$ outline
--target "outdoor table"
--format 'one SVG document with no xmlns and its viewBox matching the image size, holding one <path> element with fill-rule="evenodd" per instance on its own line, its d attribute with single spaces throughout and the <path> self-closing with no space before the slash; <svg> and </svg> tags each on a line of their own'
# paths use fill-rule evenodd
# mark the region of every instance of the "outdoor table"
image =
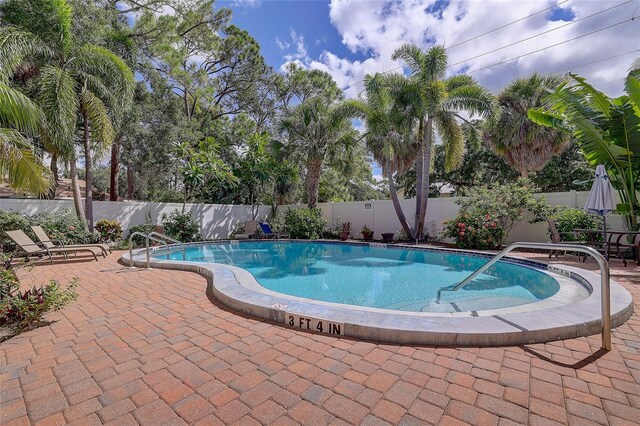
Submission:
<svg viewBox="0 0 640 426">
<path fill-rule="evenodd" d="M 640 231 L 614 230 L 606 230 L 607 240 L 606 244 L 608 248 L 607 253 L 607 259 L 608 261 L 613 247 L 614 248 L 623 261 L 624 265 L 627 266 L 626 259 L 621 255 L 620 246 L 621 241 L 624 236 L 634 236 L 640 234 Z M 596 237 L 604 235 L 605 231 L 601 229 L 581 229 L 580 228 L 572 230 L 576 233 L 586 234 L 589 241 L 592 247 L 601 251 L 605 246 L 604 238 L 601 239 L 604 241 L 598 241 Z M 615 236 L 615 242 L 613 240 Z"/>
</svg>

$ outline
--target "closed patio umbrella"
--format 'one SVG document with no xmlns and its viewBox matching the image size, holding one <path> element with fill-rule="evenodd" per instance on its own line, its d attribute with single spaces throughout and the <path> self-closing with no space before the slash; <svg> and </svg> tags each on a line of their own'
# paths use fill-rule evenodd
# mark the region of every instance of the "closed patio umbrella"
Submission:
<svg viewBox="0 0 640 426">
<path fill-rule="evenodd" d="M 587 212 L 601 216 L 603 219 L 603 225 L 604 243 L 605 257 L 608 257 L 608 249 L 606 227 L 606 215 L 610 214 L 615 208 L 613 200 L 613 187 L 603 165 L 598 165 L 596 169 L 595 178 L 590 192 L 584 207 Z"/>
</svg>

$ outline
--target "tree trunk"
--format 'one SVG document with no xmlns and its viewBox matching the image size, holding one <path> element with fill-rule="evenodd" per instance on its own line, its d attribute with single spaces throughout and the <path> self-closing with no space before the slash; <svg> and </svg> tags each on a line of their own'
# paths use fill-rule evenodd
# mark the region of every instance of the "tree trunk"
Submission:
<svg viewBox="0 0 640 426">
<path fill-rule="evenodd" d="M 89 231 L 93 233 L 93 215 L 92 192 L 92 172 L 91 149 L 89 135 L 89 126 L 87 113 L 83 111 L 82 115 L 84 131 L 83 136 L 85 163 L 85 215 Z"/>
<path fill-rule="evenodd" d="M 528 170 L 524 169 L 520 171 L 522 172 L 520 173 L 522 178 L 527 179 L 528 179 L 529 174 Z"/>
<path fill-rule="evenodd" d="M 307 167 L 306 184 L 308 200 L 308 208 L 316 208 L 318 199 L 319 189 L 319 181 L 321 173 L 322 163 L 322 158 L 310 158 L 307 162 Z"/>
<path fill-rule="evenodd" d="M 58 183 L 58 159 L 57 154 L 53 153 L 51 158 L 50 169 L 52 174 L 53 180 L 53 184 L 49 191 L 48 198 L 53 200 L 56 196 L 56 194 Z"/>
<path fill-rule="evenodd" d="M 430 179 L 431 156 L 432 150 L 432 133 L 433 121 L 430 116 L 425 124 L 424 135 L 422 146 L 423 161 L 422 162 L 422 173 L 423 177 L 422 182 L 422 197 L 421 201 L 418 225 L 416 229 L 416 239 L 421 239 L 423 233 L 426 215 L 428 199 Z"/>
<path fill-rule="evenodd" d="M 134 177 L 133 166 L 130 161 L 128 161 L 126 166 L 127 188 L 127 199 L 129 200 L 133 200 L 134 198 Z"/>
<path fill-rule="evenodd" d="M 109 189 L 110 198 L 109 196 L 110 201 L 118 201 L 119 196 L 118 191 L 119 162 L 119 136 L 114 142 L 112 146 L 111 152 L 110 169 L 110 191 Z"/>
<path fill-rule="evenodd" d="M 423 117 L 419 121 L 418 135 L 419 147 L 418 154 L 416 158 L 416 200 L 414 222 L 414 226 L 415 234 L 411 236 L 415 239 L 419 239 L 418 229 L 419 227 L 420 211 L 423 196 L 422 192 L 423 170 L 423 156 L 424 144 L 423 140 L 424 124 Z"/>
<path fill-rule="evenodd" d="M 407 221 L 399 201 L 394 181 L 393 180 L 393 174 L 389 170 L 385 173 L 389 183 L 389 190 L 391 199 L 397 216 L 404 231 L 409 238 L 413 235 L 413 231 Z"/>
<path fill-rule="evenodd" d="M 71 177 L 73 197 L 75 210 L 78 217 L 81 221 L 85 230 L 88 230 L 86 220 L 82 203 L 82 198 L 81 191 L 78 179 L 75 153 L 69 161 L 69 169 Z"/>
</svg>

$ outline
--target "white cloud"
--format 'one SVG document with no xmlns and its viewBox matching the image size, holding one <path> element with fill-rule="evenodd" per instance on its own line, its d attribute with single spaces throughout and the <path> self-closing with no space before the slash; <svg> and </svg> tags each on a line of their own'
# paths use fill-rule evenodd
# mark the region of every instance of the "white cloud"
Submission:
<svg viewBox="0 0 640 426">
<path fill-rule="evenodd" d="M 490 65 L 597 30 L 630 18 L 637 4 L 632 2 L 532 39 L 471 60 L 470 58 L 531 36 L 566 25 L 565 21 L 549 21 L 550 11 L 541 13 L 477 39 L 458 45 L 463 41 L 558 3 L 557 0 L 533 1 L 521 0 L 465 1 L 453 0 L 443 9 L 433 12 L 444 3 L 433 0 L 418 0 L 398 2 L 383 1 L 332 0 L 330 6 L 330 20 L 341 36 L 343 44 L 351 51 L 362 53 L 370 58 L 362 61 L 339 57 L 330 51 L 325 51 L 317 58 L 309 59 L 292 34 L 292 39 L 298 47 L 298 54 L 284 58 L 288 61 L 298 60 L 310 67 L 327 71 L 334 77 L 340 86 L 346 89 L 347 97 L 356 96 L 362 89 L 360 82 L 365 74 L 393 69 L 400 64 L 391 60 L 392 52 L 404 43 L 413 43 L 425 49 L 437 42 L 448 46 L 449 64 L 463 62 L 448 70 L 451 74 L 466 69 L 488 88 L 498 90 L 517 76 L 525 76 L 536 71 L 541 73 L 562 72 L 571 69 L 587 78 L 598 88 L 613 96 L 623 92 L 623 79 L 631 62 L 640 55 L 636 53 L 577 68 L 573 67 L 632 50 L 640 44 L 640 18 L 567 43 L 496 66 Z M 578 20 L 623 2 L 570 0 L 559 6 Z M 302 47 L 305 40 L 300 36 Z"/>
<path fill-rule="evenodd" d="M 263 0 L 235 0 L 233 4 L 238 6 L 249 7 L 257 7 L 261 5 L 262 1 Z"/>
</svg>

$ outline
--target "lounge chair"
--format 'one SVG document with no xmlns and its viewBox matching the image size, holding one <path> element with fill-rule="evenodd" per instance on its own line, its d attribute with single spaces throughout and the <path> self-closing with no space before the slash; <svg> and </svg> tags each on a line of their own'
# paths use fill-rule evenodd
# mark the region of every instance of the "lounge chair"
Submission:
<svg viewBox="0 0 640 426">
<path fill-rule="evenodd" d="M 67 247 L 41 248 L 38 244 L 34 242 L 21 230 L 16 230 L 12 231 L 5 231 L 6 235 L 17 244 L 19 250 L 16 250 L 11 257 L 4 265 L 9 265 L 15 256 L 17 254 L 21 251 L 28 256 L 33 255 L 47 255 L 51 263 L 53 263 L 52 254 L 61 254 L 66 258 L 67 253 L 86 252 L 90 252 L 96 261 L 98 260 L 97 255 L 102 253 L 102 249 L 95 247 Z"/>
<path fill-rule="evenodd" d="M 627 265 L 627 261 L 621 251 L 621 248 L 628 249 L 633 257 L 635 254 L 635 258 L 637 266 L 640 266 L 640 233 L 630 232 L 628 233 L 620 232 L 615 243 L 618 256 L 622 258 L 625 268 Z M 627 236 L 634 237 L 632 242 L 626 239 Z M 622 238 L 625 237 L 625 240 Z"/>
<path fill-rule="evenodd" d="M 236 239 L 249 239 L 255 237 L 257 234 L 258 221 L 245 221 L 244 226 L 244 232 L 235 236 Z"/>
<path fill-rule="evenodd" d="M 287 233 L 275 232 L 274 233 L 268 224 L 260 222 L 259 224 L 261 228 L 263 236 L 266 238 L 275 238 L 277 239 L 284 238 L 288 239 L 291 236 Z"/>
<path fill-rule="evenodd" d="M 61 240 L 55 240 L 59 243 L 56 245 L 53 240 L 50 239 L 42 227 L 38 226 L 31 226 L 32 230 L 40 242 L 43 246 L 50 249 L 59 247 L 66 248 L 73 248 L 94 247 L 99 248 L 102 252 L 104 258 L 111 251 L 110 247 L 106 244 L 81 244 L 65 245 Z"/>
</svg>

